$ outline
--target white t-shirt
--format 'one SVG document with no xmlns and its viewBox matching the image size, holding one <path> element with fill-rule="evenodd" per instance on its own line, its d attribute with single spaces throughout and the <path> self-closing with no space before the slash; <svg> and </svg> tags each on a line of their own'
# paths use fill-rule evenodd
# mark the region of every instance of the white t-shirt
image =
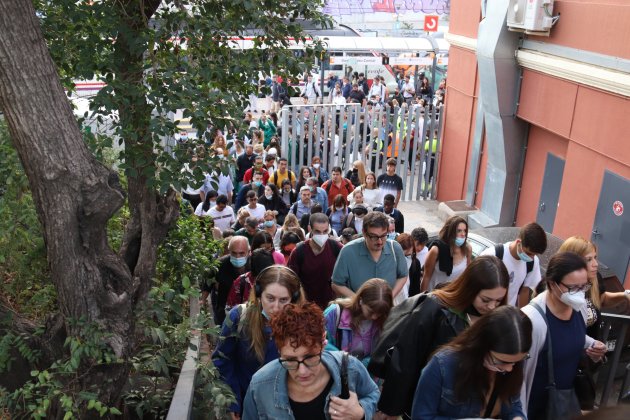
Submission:
<svg viewBox="0 0 630 420">
<path fill-rule="evenodd" d="M 255 209 L 253 209 L 248 205 L 244 207 L 249 211 L 251 217 L 255 217 L 261 220 L 264 218 L 265 208 L 263 205 L 257 203 Z"/>
<path fill-rule="evenodd" d="M 207 174 L 204 183 L 203 187 L 201 189 L 206 193 L 209 191 L 214 190 L 217 191 L 217 195 L 224 195 L 228 196 L 228 192 L 230 192 L 234 189 L 232 181 L 229 175 L 226 175 L 213 173 L 214 174 Z M 213 181 L 217 187 L 216 190 L 214 188 Z"/>
<path fill-rule="evenodd" d="M 382 206 L 383 202 L 383 198 L 382 191 L 378 188 L 372 189 L 368 189 L 361 187 L 361 190 L 363 194 L 363 201 L 365 205 L 372 209 L 376 207 Z"/>
<path fill-rule="evenodd" d="M 208 211 L 203 211 L 203 202 L 199 203 L 195 210 L 194 214 L 197 216 L 204 217 L 209 215 L 209 212 L 212 207 L 211 208 L 210 206 Z"/>
<path fill-rule="evenodd" d="M 510 243 L 503 244 L 504 252 L 502 260 L 508 271 L 510 280 L 508 292 L 508 304 L 517 306 L 518 295 L 520 288 L 524 286 L 529 288 L 535 290 L 541 279 L 540 264 L 537 256 L 534 257 L 534 265 L 532 271 L 528 274 L 526 270 L 526 262 L 514 258 L 509 251 L 509 247 Z M 495 251 L 494 247 L 489 247 L 480 254 L 483 255 L 495 255 Z"/>
<path fill-rule="evenodd" d="M 423 268 L 429 251 L 427 246 L 425 246 L 421 251 L 416 254 L 416 257 L 420 263 Z"/>
<path fill-rule="evenodd" d="M 231 227 L 231 226 L 235 221 L 235 216 L 232 207 L 226 206 L 223 211 L 219 211 L 216 206 L 209 209 L 207 215 L 212 217 L 214 222 L 215 227 L 221 230 L 222 232 Z"/>
</svg>

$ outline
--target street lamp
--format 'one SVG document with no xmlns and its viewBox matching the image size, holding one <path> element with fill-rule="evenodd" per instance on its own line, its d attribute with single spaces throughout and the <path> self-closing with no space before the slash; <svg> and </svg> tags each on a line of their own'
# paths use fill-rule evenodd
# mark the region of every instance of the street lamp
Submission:
<svg viewBox="0 0 630 420">
<path fill-rule="evenodd" d="M 324 36 L 323 41 L 324 46 L 325 44 L 325 49 L 321 51 L 320 56 L 320 91 L 321 95 L 320 100 L 320 104 L 324 104 L 324 66 L 326 55 L 326 54 L 328 47 L 328 42 L 329 38 Z"/>
</svg>

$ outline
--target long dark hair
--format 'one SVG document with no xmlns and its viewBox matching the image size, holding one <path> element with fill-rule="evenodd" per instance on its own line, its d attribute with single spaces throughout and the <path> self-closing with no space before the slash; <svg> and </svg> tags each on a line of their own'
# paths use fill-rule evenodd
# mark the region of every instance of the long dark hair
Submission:
<svg viewBox="0 0 630 420">
<path fill-rule="evenodd" d="M 532 341 L 532 325 L 530 319 L 521 311 L 517 308 L 507 305 L 498 308 L 482 317 L 466 330 L 444 347 L 454 349 L 458 360 L 454 374 L 457 379 L 455 386 L 455 396 L 458 401 L 466 401 L 471 394 L 476 394 L 483 402 L 490 389 L 490 378 L 489 371 L 483 365 L 484 359 L 489 356 L 491 351 L 512 355 L 529 352 Z M 519 393 L 523 382 L 523 361 L 515 363 L 512 371 L 496 375 L 494 386 L 498 393 L 498 397 L 505 402 Z"/>
<path fill-rule="evenodd" d="M 445 287 L 433 291 L 432 294 L 440 300 L 444 306 L 454 309 L 461 312 L 470 307 L 480 291 L 501 287 L 507 290 L 509 286 L 509 275 L 507 269 L 501 260 L 495 256 L 479 256 L 472 261 L 457 279 L 449 283 Z M 504 306 L 507 302 L 507 292 L 501 303 Z"/>
<path fill-rule="evenodd" d="M 212 198 L 217 198 L 217 192 L 212 190 L 206 193 L 203 205 L 202 204 L 202 209 L 205 213 L 209 210 L 210 206 L 210 202 Z"/>
</svg>

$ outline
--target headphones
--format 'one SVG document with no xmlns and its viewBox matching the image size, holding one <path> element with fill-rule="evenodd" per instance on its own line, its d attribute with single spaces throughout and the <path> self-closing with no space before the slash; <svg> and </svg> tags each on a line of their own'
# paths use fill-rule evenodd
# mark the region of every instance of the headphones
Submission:
<svg viewBox="0 0 630 420">
<path fill-rule="evenodd" d="M 262 270 L 258 275 L 256 279 L 254 287 L 254 291 L 256 298 L 260 299 L 263 291 L 262 287 L 259 282 L 259 278 L 268 270 L 272 268 L 280 268 L 288 271 L 292 274 L 299 279 L 297 275 L 293 270 L 288 267 L 282 265 L 274 264 Z M 298 289 L 292 294 L 291 299 L 291 303 L 296 303 L 299 299 L 301 295 L 300 292 L 301 287 L 298 281 Z"/>
</svg>

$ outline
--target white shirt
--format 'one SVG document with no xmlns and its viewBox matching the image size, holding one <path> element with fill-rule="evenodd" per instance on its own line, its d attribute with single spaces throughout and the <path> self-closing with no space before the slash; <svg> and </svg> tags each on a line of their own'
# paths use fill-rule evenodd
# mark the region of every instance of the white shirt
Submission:
<svg viewBox="0 0 630 420">
<path fill-rule="evenodd" d="M 377 96 L 376 95 L 380 96 L 380 101 L 381 103 L 384 99 L 385 89 L 383 85 L 384 84 L 378 83 L 380 84 L 373 83 L 368 94 L 368 99 L 373 96 Z"/>
<path fill-rule="evenodd" d="M 212 190 L 216 190 L 218 195 L 224 195 L 228 196 L 228 192 L 230 192 L 234 189 L 232 181 L 229 175 L 218 174 L 218 177 L 215 171 L 211 174 L 207 174 L 205 179 L 204 184 L 201 189 L 206 193 Z"/>
<path fill-rule="evenodd" d="M 252 209 L 249 205 L 245 206 L 244 206 L 250 214 L 251 217 L 255 217 L 261 220 L 264 218 L 265 208 L 263 205 L 256 203 L 256 208 Z"/>
<path fill-rule="evenodd" d="M 311 82 L 307 82 L 305 86 L 303 91 L 303 95 L 304 95 L 310 99 L 316 98 L 318 95 L 321 96 L 321 93 L 319 88 L 316 82 L 314 81 L 309 81 Z"/>
<path fill-rule="evenodd" d="M 403 83 L 402 87 L 403 91 L 403 96 L 404 98 L 408 98 L 413 97 L 413 94 L 415 91 L 413 82 L 411 80 L 408 82 Z"/>
<path fill-rule="evenodd" d="M 423 268 L 429 251 L 426 245 L 421 251 L 416 254 L 416 257 L 420 263 Z"/>
<path fill-rule="evenodd" d="M 363 201 L 365 205 L 371 209 L 381 206 L 383 202 L 383 198 L 382 191 L 378 188 L 372 189 L 368 189 L 360 187 L 363 194 Z"/>
<path fill-rule="evenodd" d="M 508 304 L 515 306 L 518 304 L 518 294 L 521 287 L 528 287 L 534 291 L 541 280 L 540 263 L 537 256 L 534 257 L 534 265 L 532 270 L 529 274 L 526 269 L 527 263 L 519 259 L 515 259 L 511 254 L 509 250 L 510 243 L 503 244 L 504 251 L 502 260 L 508 271 L 510 281 L 508 291 Z M 489 247 L 483 251 L 480 255 L 495 255 L 495 247 Z"/>
<path fill-rule="evenodd" d="M 234 212 L 231 206 L 226 206 L 223 211 L 219 211 L 215 205 L 209 211 L 207 214 L 209 216 L 213 219 L 215 227 L 221 230 L 222 232 L 231 227 L 235 220 Z"/>
</svg>

